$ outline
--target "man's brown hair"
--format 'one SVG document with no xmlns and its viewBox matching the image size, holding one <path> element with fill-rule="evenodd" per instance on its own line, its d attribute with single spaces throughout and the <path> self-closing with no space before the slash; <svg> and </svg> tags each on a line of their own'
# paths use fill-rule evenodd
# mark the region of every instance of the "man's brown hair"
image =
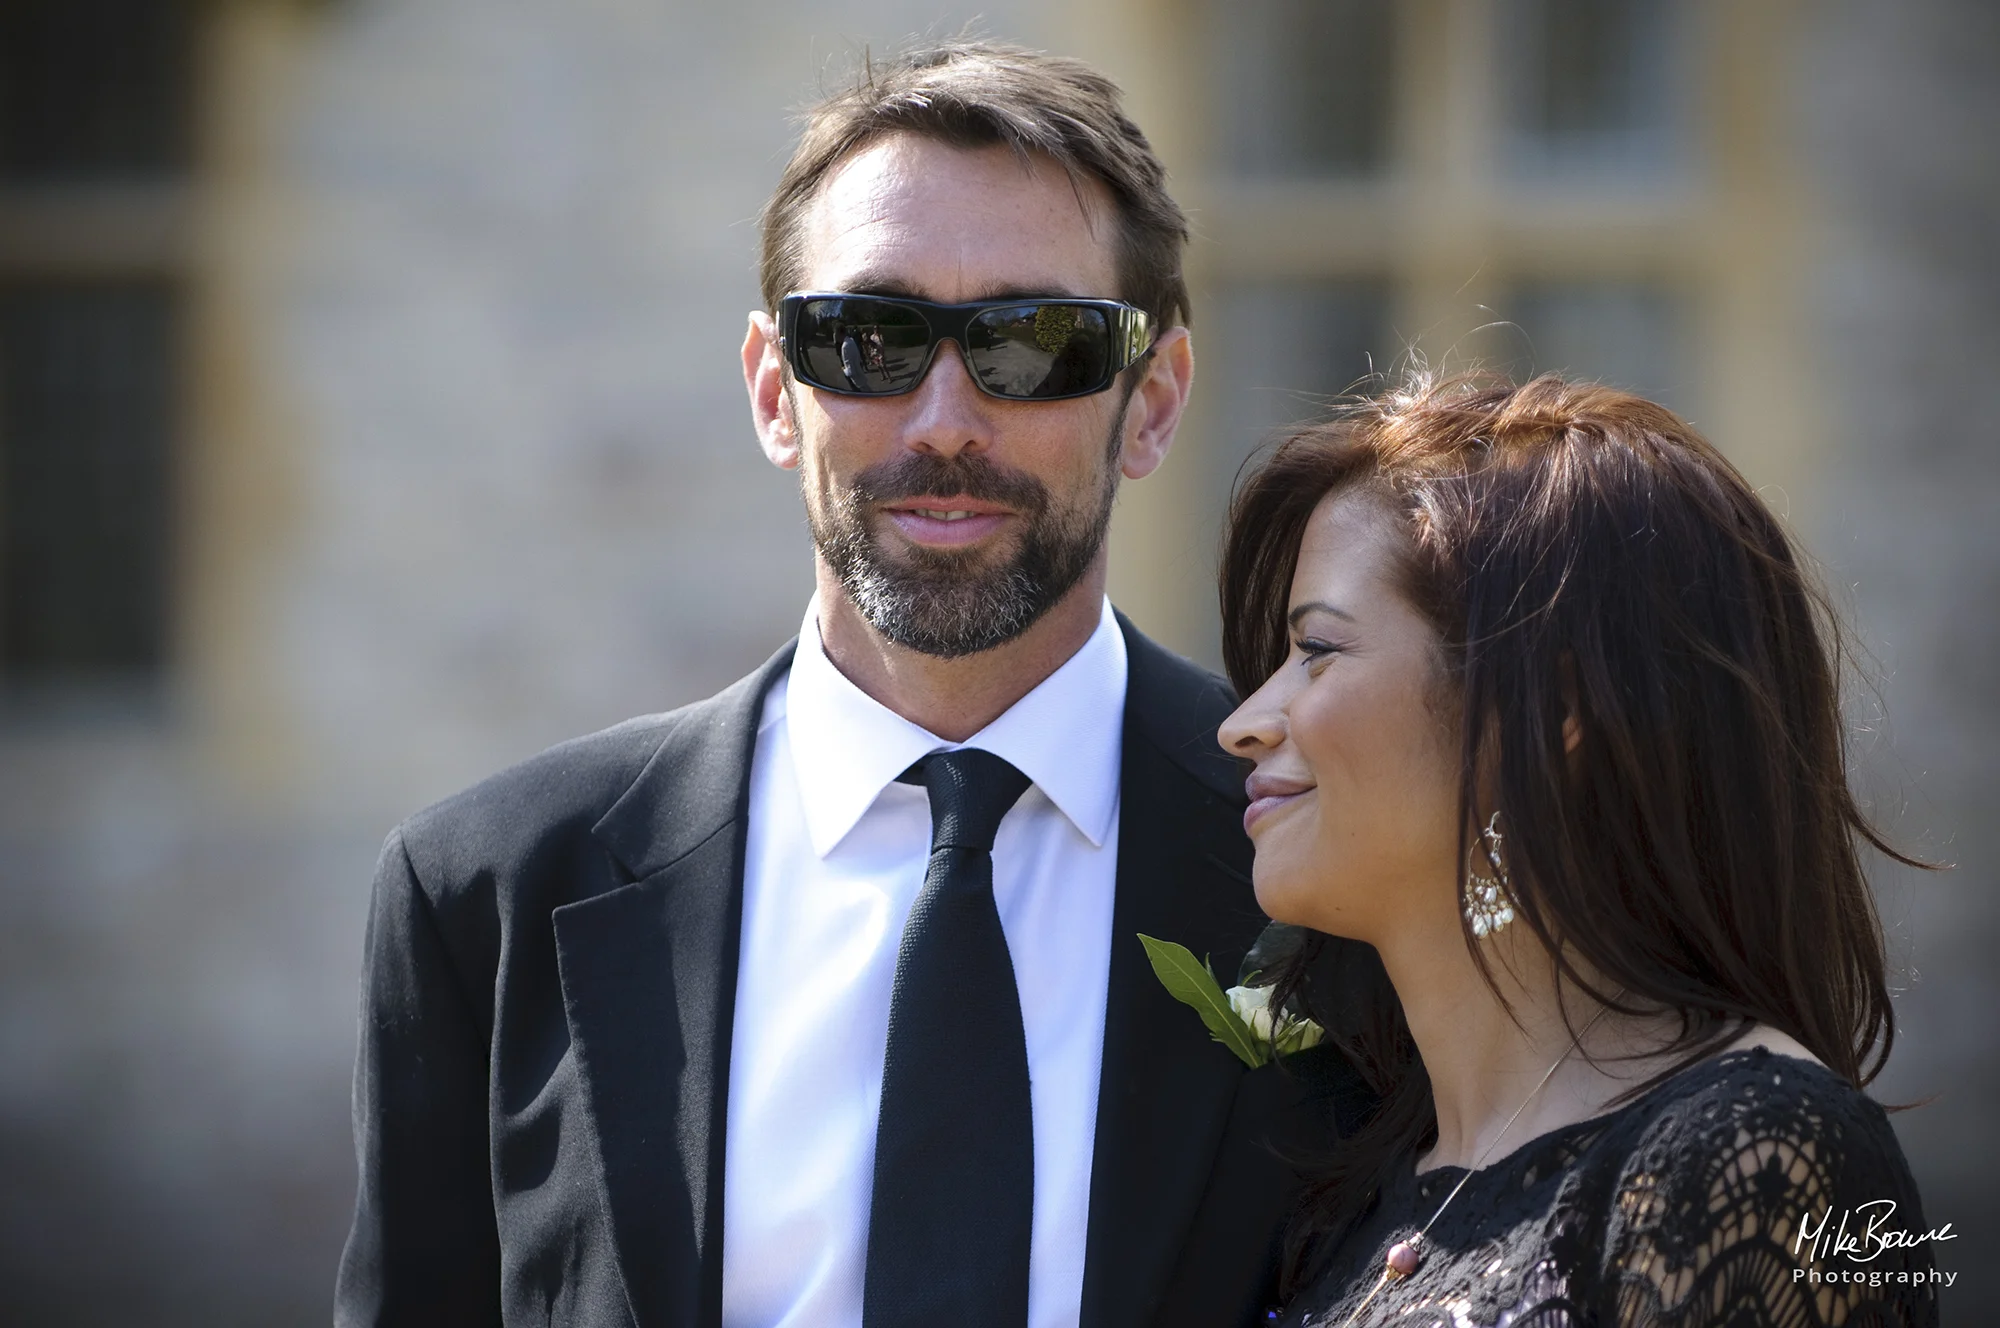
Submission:
<svg viewBox="0 0 2000 1328">
<path fill-rule="evenodd" d="M 881 65 L 866 60 L 854 84 L 807 111 L 803 135 L 762 215 L 761 289 L 768 309 L 801 283 L 803 218 L 830 172 L 858 151 L 894 133 L 914 134 L 968 150 L 1005 145 L 1024 158 L 1046 156 L 1076 180 L 1096 179 L 1110 191 L 1117 211 L 1119 297 L 1147 311 L 1161 328 L 1186 323 L 1191 312 L 1181 261 L 1189 230 L 1185 215 L 1165 190 L 1165 171 L 1142 131 L 1121 111 L 1121 91 L 1110 79 L 1080 61 L 984 41 L 958 41 L 908 50 Z"/>
</svg>

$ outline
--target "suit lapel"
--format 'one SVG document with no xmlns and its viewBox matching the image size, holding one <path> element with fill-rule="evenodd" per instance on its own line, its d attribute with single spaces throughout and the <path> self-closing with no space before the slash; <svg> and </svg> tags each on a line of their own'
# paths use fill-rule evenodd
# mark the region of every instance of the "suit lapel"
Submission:
<svg viewBox="0 0 2000 1328">
<path fill-rule="evenodd" d="M 621 888 L 555 909 L 553 923 L 566 1016 L 599 1149 L 602 1185 L 633 1319 L 643 1328 L 719 1323 L 721 1286 L 721 1189 L 729 1046 L 736 983 L 751 760 L 764 693 L 790 664 L 790 644 L 754 674 L 712 699 L 682 711 L 637 781 L 591 831 L 634 879 Z"/>
<path fill-rule="evenodd" d="M 1217 682 L 1145 640 L 1121 616 L 1130 662 L 1124 741 L 1117 883 L 1082 1305 L 1084 1328 L 1123 1328 L 1149 1322 L 1193 1222 L 1244 1068 L 1155 980 L 1138 937 L 1140 932 L 1208 951 L 1225 985 L 1233 981 L 1240 955 L 1265 922 L 1251 895 L 1248 877 L 1249 844 L 1241 832 L 1241 775 L 1213 743 L 1214 724 L 1234 704 Z"/>
</svg>

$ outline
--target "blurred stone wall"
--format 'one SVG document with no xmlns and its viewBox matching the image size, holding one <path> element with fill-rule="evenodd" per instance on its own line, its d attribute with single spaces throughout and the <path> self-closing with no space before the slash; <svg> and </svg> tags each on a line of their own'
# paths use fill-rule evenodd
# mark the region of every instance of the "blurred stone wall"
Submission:
<svg viewBox="0 0 2000 1328">
<path fill-rule="evenodd" d="M 1986 1323 L 2000 1310 L 2000 1283 L 1987 1256 L 2000 1222 L 2000 850 L 2000 400 L 2000 261 L 2000 181 L 1992 141 L 2000 122 L 2000 9 L 1977 0 L 1924 0 L 1906 5 L 1843 0 L 1815 12 L 1799 55 L 1800 137 L 1820 183 L 1825 249 L 1816 256 L 1816 300 L 1799 332 L 1818 341 L 1834 447 L 1820 515 L 1808 532 L 1853 615 L 1881 692 L 1859 700 L 1865 780 L 1878 818 L 1901 848 L 1952 869 L 1939 875 L 1887 869 L 1878 876 L 1892 951 L 1905 965 L 1900 1042 L 1875 1095 L 1886 1101 L 1932 1101 L 1893 1117 L 1920 1179 L 1931 1226 L 1951 1221 L 1963 1238 L 1939 1248 L 1939 1263 L 1963 1274 L 1944 1300 L 1947 1324 Z"/>
</svg>

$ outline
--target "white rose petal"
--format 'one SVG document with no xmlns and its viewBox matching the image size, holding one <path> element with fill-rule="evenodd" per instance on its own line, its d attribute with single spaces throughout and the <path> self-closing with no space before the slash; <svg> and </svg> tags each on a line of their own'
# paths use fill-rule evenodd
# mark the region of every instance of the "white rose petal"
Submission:
<svg viewBox="0 0 2000 1328">
<path fill-rule="evenodd" d="M 1258 987 L 1235 986 L 1227 990 L 1226 995 L 1233 1010 L 1247 1021 L 1254 1012 L 1266 1010 L 1272 990 L 1269 986 Z"/>
<path fill-rule="evenodd" d="M 1228 990 L 1226 995 L 1232 1008 L 1248 1027 L 1254 1039 L 1267 1046 L 1272 1043 L 1272 1016 L 1268 1006 L 1271 988 L 1237 986 Z"/>
<path fill-rule="evenodd" d="M 1323 1040 L 1324 1032 L 1318 1024 L 1310 1020 L 1286 1020 L 1281 1031 L 1276 1027 L 1270 1000 L 1273 988 L 1269 986 L 1250 987 L 1238 986 L 1229 989 L 1225 994 L 1232 1009 L 1245 1024 L 1256 1041 L 1280 1054 L 1290 1054 L 1316 1046 Z"/>
</svg>

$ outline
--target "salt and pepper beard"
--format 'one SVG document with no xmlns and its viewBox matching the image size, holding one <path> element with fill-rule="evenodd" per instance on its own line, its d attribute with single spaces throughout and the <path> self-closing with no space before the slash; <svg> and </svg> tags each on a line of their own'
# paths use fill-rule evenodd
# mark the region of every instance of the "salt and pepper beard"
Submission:
<svg viewBox="0 0 2000 1328">
<path fill-rule="evenodd" d="M 863 617 L 890 642 L 926 655 L 950 660 L 986 651 L 1019 637 L 1079 583 L 1105 543 L 1117 490 L 1124 423 L 1136 378 L 1125 394 L 1104 449 L 1104 474 L 1095 492 L 1074 503 L 1058 506 L 1041 480 L 963 451 L 949 459 L 930 452 L 909 452 L 861 471 L 844 492 L 834 493 L 824 471 L 809 477 L 810 464 L 799 467 L 808 525 L 817 549 Z M 964 497 L 1002 504 L 1021 516 L 1023 527 L 1013 553 L 997 562 L 987 550 L 910 547 L 892 556 L 875 533 L 881 504 L 924 498 Z"/>
</svg>

